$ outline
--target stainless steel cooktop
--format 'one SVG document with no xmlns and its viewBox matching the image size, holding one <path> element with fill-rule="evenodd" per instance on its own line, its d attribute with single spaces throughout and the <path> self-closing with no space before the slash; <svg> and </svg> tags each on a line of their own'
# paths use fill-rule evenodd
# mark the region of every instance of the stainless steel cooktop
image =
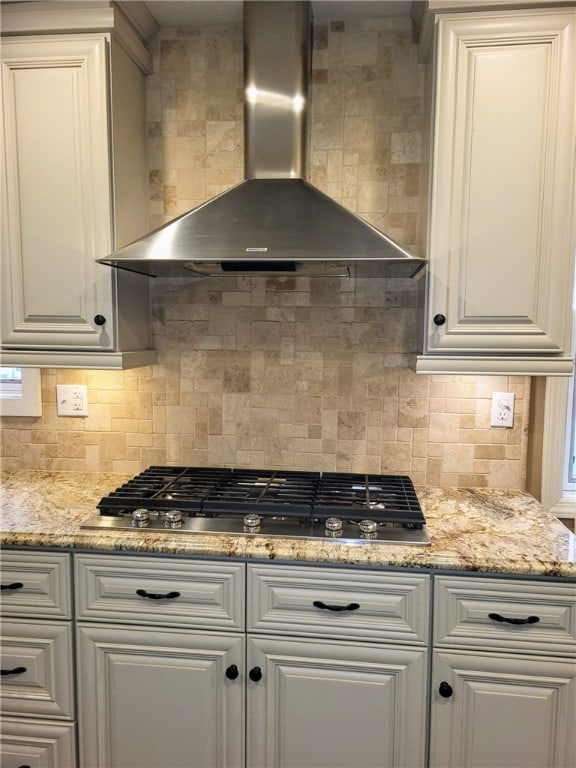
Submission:
<svg viewBox="0 0 576 768">
<path fill-rule="evenodd" d="M 153 466 L 101 499 L 98 505 L 99 513 L 85 522 L 81 527 L 114 530 L 149 530 L 157 532 L 221 534 L 320 539 L 347 542 L 363 542 L 425 546 L 430 543 L 424 517 L 412 481 L 406 476 L 346 473 L 325 473 L 267 470 Z"/>
</svg>

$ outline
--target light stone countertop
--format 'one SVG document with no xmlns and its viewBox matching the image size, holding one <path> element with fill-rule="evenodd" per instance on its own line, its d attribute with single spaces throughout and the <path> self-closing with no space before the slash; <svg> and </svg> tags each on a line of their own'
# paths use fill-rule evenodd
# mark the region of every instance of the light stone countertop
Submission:
<svg viewBox="0 0 576 768">
<path fill-rule="evenodd" d="M 576 578 L 576 538 L 554 517 L 545 512 L 538 501 L 525 492 L 505 490 L 416 488 L 432 542 L 430 547 L 394 546 L 365 542 L 354 544 L 330 541 L 305 541 L 296 539 L 202 534 L 170 534 L 141 531 L 105 532 L 79 529 L 81 521 L 95 514 L 98 501 L 128 479 L 125 475 L 94 473 L 27 471 L 0 472 L 0 542 L 1 546 L 36 547 L 165 554 L 340 565 L 412 568 L 535 576 Z"/>
</svg>

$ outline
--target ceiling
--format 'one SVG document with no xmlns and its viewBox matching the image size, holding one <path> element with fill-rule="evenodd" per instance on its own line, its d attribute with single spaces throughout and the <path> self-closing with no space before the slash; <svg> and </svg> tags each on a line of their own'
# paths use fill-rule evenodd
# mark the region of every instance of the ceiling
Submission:
<svg viewBox="0 0 576 768">
<path fill-rule="evenodd" d="M 241 22 L 242 0 L 153 0 L 145 3 L 161 27 L 199 25 L 236 22 Z M 328 19 L 383 17 L 406 15 L 410 13 L 411 0 L 313 0 L 312 4 L 314 17 L 317 21 Z"/>
</svg>

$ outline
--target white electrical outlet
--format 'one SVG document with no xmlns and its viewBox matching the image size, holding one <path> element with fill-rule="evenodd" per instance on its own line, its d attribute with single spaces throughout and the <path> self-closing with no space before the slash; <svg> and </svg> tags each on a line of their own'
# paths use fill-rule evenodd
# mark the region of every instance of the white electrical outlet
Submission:
<svg viewBox="0 0 576 768">
<path fill-rule="evenodd" d="M 88 415 L 87 385 L 56 385 L 57 411 L 57 415 L 62 416 L 69 416 L 80 417 Z"/>
<path fill-rule="evenodd" d="M 514 403 L 515 395 L 512 393 L 501 393 L 495 392 L 492 396 L 491 427 L 504 427 L 509 428 L 513 427 L 514 415 Z"/>
</svg>

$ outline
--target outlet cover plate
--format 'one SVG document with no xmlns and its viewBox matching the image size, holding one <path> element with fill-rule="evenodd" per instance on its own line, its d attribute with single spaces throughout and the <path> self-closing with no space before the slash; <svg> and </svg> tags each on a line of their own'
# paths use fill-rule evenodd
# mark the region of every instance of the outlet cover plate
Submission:
<svg viewBox="0 0 576 768">
<path fill-rule="evenodd" d="M 491 427 L 495 427 L 512 428 L 514 420 L 514 403 L 515 397 L 514 393 L 504 393 L 494 392 L 492 396 Z"/>
<path fill-rule="evenodd" d="M 87 385 L 72 384 L 72 385 L 56 385 L 57 411 L 57 415 L 61 416 L 84 417 L 88 415 Z"/>
</svg>

